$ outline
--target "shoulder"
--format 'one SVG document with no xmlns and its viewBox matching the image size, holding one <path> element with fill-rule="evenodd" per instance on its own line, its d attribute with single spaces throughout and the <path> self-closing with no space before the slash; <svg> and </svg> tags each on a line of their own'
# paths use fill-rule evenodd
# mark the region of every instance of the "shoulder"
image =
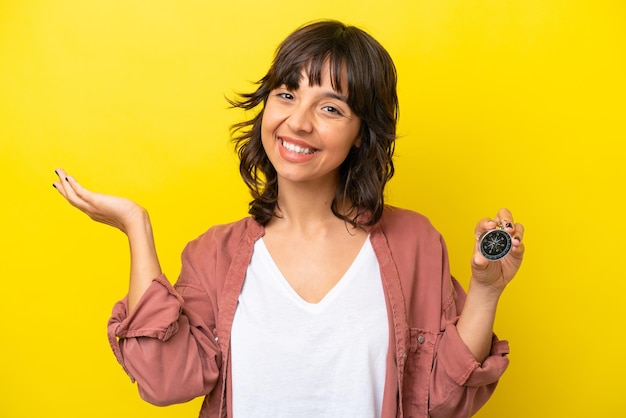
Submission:
<svg viewBox="0 0 626 418">
<path fill-rule="evenodd" d="M 251 217 L 246 217 L 237 221 L 213 226 L 196 238 L 189 242 L 185 248 L 184 252 L 192 255 L 200 252 L 206 254 L 208 250 L 219 251 L 226 254 L 233 251 L 242 244 L 247 242 L 252 243 L 264 234 L 264 228 Z"/>
<path fill-rule="evenodd" d="M 436 238 L 440 237 L 439 233 L 427 217 L 417 212 L 407 209 L 386 205 L 381 218 L 378 224 L 386 235 L 406 235 Z"/>
<path fill-rule="evenodd" d="M 385 245 L 398 259 L 428 259 L 432 261 L 439 260 L 446 252 L 444 240 L 439 231 L 435 228 L 427 217 L 414 211 L 391 206 L 386 206 L 380 221 L 376 224 L 370 232 L 372 239 Z"/>
</svg>

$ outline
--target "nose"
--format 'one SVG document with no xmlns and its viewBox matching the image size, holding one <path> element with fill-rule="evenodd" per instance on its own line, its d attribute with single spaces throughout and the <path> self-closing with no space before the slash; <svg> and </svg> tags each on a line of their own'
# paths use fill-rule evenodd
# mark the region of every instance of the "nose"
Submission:
<svg viewBox="0 0 626 418">
<path fill-rule="evenodd" d="M 295 132 L 311 132 L 313 128 L 313 117 L 311 109 L 307 106 L 302 103 L 297 103 L 289 110 L 291 110 L 286 121 L 287 125 Z"/>
</svg>

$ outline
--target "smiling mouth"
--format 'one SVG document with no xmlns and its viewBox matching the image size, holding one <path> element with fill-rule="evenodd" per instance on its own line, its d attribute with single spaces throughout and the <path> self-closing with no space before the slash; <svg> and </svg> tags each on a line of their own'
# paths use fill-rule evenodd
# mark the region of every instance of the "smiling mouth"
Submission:
<svg viewBox="0 0 626 418">
<path fill-rule="evenodd" d="M 303 147 L 300 146 L 295 144 L 290 143 L 280 138 L 283 147 L 287 150 L 294 153 L 305 155 L 309 155 L 313 154 L 318 151 L 317 150 L 313 148 Z"/>
</svg>

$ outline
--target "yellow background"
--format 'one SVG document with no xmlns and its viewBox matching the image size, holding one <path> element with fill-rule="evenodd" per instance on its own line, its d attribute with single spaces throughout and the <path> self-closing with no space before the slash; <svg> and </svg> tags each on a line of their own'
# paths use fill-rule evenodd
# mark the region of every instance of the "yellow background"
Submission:
<svg viewBox="0 0 626 418">
<path fill-rule="evenodd" d="M 229 109 L 223 96 L 246 90 L 265 73 L 278 42 L 299 25 L 316 18 L 337 18 L 365 28 L 388 48 L 398 67 L 401 119 L 397 149 L 397 173 L 388 190 L 388 202 L 425 213 L 446 236 L 454 274 L 467 284 L 475 221 L 506 205 L 526 227 L 527 258 L 519 275 L 508 288 L 500 305 L 496 332 L 511 341 L 511 364 L 493 398 L 477 416 L 484 418 L 626 417 L 624 294 L 625 225 L 624 186 L 626 3 L 619 0 L 530 0 L 508 1 L 468 0 L 404 0 L 395 2 L 333 1 L 133 1 L 3 0 L 0 4 L 0 150 L 1 206 L 0 277 L 3 281 L 0 308 L 0 417 L 167 417 L 196 416 L 200 401 L 161 409 L 142 402 L 109 350 L 105 333 L 111 305 L 126 293 L 128 261 L 125 237 L 118 231 L 95 223 L 66 204 L 51 186 L 56 166 L 64 167 L 89 188 L 134 198 L 150 210 L 163 266 L 172 281 L 177 277 L 181 247 L 212 225 L 244 217 L 249 196 L 238 176 L 236 157 L 228 141 L 228 127 L 244 115 Z"/>
</svg>

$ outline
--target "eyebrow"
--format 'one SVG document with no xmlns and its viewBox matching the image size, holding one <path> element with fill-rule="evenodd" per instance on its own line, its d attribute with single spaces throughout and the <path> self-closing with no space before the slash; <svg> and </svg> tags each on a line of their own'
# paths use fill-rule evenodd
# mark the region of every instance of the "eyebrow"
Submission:
<svg viewBox="0 0 626 418">
<path fill-rule="evenodd" d="M 330 92 L 331 91 L 324 93 L 324 96 L 327 97 L 337 99 L 346 103 L 347 104 L 348 103 L 348 99 L 347 96 L 345 96 L 334 91 Z"/>
</svg>

